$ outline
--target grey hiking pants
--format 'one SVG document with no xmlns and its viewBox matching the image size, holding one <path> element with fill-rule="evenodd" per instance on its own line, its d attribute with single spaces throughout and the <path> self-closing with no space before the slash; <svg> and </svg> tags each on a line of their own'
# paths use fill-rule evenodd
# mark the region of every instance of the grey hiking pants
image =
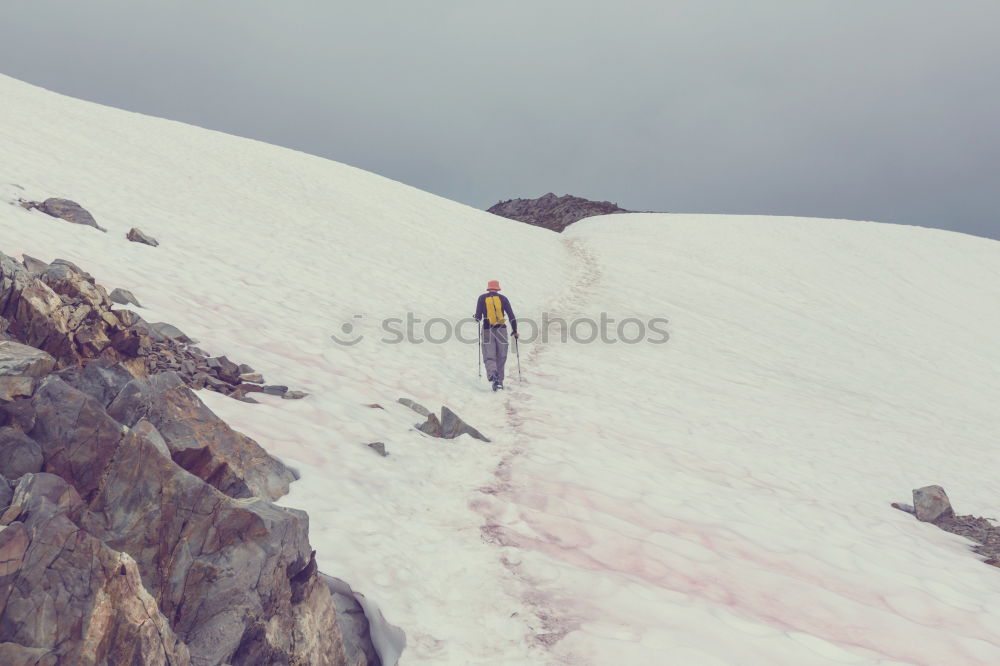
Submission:
<svg viewBox="0 0 1000 666">
<path fill-rule="evenodd" d="M 508 333 L 506 327 L 486 328 L 482 330 L 482 355 L 488 378 L 495 374 L 502 383 L 504 377 L 504 370 L 508 349 Z"/>
</svg>

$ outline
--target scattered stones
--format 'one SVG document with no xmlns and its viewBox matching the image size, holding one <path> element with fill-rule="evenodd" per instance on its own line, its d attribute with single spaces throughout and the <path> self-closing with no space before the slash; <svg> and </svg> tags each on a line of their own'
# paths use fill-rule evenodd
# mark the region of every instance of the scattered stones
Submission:
<svg viewBox="0 0 1000 666">
<path fill-rule="evenodd" d="M 42 202 L 21 202 L 22 207 L 29 209 L 36 209 L 48 215 L 76 224 L 93 227 L 103 232 L 105 229 L 99 226 L 93 216 L 79 204 L 71 200 L 59 198 L 49 198 Z"/>
<path fill-rule="evenodd" d="M 955 516 L 944 488 L 936 485 L 913 489 L 913 502 L 916 517 L 921 521 L 933 523 L 940 519 Z"/>
<path fill-rule="evenodd" d="M 282 397 L 283 399 L 292 400 L 296 400 L 304 398 L 309 394 L 303 391 L 294 390 L 290 390 L 283 394 Z"/>
<path fill-rule="evenodd" d="M 241 382 L 257 384 L 263 384 L 264 380 L 261 374 L 257 373 L 248 373 L 239 375 L 239 379 Z"/>
<path fill-rule="evenodd" d="M 367 444 L 367 446 L 383 457 L 388 456 L 388 453 L 383 442 L 372 442 Z"/>
<path fill-rule="evenodd" d="M 119 288 L 115 288 L 110 293 L 109 297 L 112 302 L 123 305 L 133 305 L 137 307 L 142 307 L 135 296 L 130 291 Z"/>
<path fill-rule="evenodd" d="M 408 407 L 422 416 L 426 417 L 430 415 L 430 411 L 428 409 L 412 400 L 407 398 L 399 398 L 398 402 Z"/>
<path fill-rule="evenodd" d="M 288 392 L 289 388 L 283 385 L 265 385 L 260 391 L 269 395 L 284 396 Z"/>
</svg>

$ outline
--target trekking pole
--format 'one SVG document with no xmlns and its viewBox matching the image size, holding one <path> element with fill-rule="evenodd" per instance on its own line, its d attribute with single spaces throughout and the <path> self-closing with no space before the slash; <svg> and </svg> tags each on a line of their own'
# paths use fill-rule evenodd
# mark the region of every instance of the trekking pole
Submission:
<svg viewBox="0 0 1000 666">
<path fill-rule="evenodd" d="M 514 344 L 515 352 L 517 360 L 518 370 L 519 382 L 523 382 L 523 379 L 521 375 L 521 370 L 519 352 L 518 338 L 514 338 Z"/>
<path fill-rule="evenodd" d="M 481 380 L 482 374 L 482 359 L 481 355 L 482 343 L 482 328 L 477 325 L 478 331 L 479 331 L 478 338 L 478 346 L 476 351 L 477 359 L 477 368 L 478 376 Z"/>
</svg>

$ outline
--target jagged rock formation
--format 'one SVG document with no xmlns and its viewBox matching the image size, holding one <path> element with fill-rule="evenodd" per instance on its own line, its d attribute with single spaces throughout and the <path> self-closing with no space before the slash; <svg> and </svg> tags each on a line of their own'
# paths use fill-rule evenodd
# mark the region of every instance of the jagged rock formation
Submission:
<svg viewBox="0 0 1000 666">
<path fill-rule="evenodd" d="M 557 196 L 551 192 L 536 199 L 516 199 L 501 201 L 488 209 L 490 213 L 560 232 L 573 223 L 585 218 L 600 215 L 634 212 L 624 209 L 613 203 L 605 201 L 597 202 L 569 195 Z"/>
<path fill-rule="evenodd" d="M 141 377 L 166 371 L 175 371 L 185 384 L 195 389 L 205 388 L 245 401 L 253 401 L 250 393 L 265 392 L 291 399 L 306 397 L 302 391 L 290 391 L 284 386 L 264 386 L 262 377 L 253 374 L 251 366 L 238 366 L 224 356 L 211 357 L 194 345 L 194 341 L 174 326 L 161 322 L 147 323 L 135 311 L 124 309 L 112 310 L 112 300 L 105 289 L 90 275 L 71 262 L 57 258 L 50 265 L 33 258 L 23 264 L 0 252 L 0 317 L 7 320 L 7 325 L 0 327 L 0 340 L 8 328 L 10 336 L 52 354 L 60 367 L 77 364 L 84 360 L 101 359 L 122 363 L 133 376 Z"/>
<path fill-rule="evenodd" d="M 417 413 L 427 418 L 423 423 L 415 425 L 416 429 L 433 437 L 447 439 L 453 439 L 465 434 L 485 442 L 491 441 L 484 436 L 476 429 L 465 422 L 452 410 L 446 406 L 442 406 L 440 418 L 423 406 L 407 398 L 399 398 L 398 402 L 408 407 Z"/>
<path fill-rule="evenodd" d="M 0 664 L 256 665 L 261 664 L 367 665 L 378 663 L 364 619 L 321 578 L 308 539 L 308 516 L 271 503 L 288 490 L 293 473 L 249 438 L 232 430 L 206 407 L 174 371 L 163 373 L 148 360 L 152 350 L 176 348 L 156 340 L 134 319 L 109 310 L 107 294 L 75 265 L 54 262 L 37 275 L 0 253 L 0 384 L 17 389 L 0 396 Z"/>
</svg>

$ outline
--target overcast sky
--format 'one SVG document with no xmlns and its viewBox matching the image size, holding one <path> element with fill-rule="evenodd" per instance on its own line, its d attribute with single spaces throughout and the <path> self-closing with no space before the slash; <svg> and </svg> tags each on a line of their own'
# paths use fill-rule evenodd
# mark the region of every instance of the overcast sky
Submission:
<svg viewBox="0 0 1000 666">
<path fill-rule="evenodd" d="M 570 193 L 640 210 L 779 214 L 851 218 L 933 226 L 1000 238 L 1000 6 L 998 0 L 502 0 L 339 1 L 335 0 L 0 0 L 0 71 L 52 90 L 110 105 L 264 140 L 338 160 L 480 208 L 508 198 Z"/>
</svg>

